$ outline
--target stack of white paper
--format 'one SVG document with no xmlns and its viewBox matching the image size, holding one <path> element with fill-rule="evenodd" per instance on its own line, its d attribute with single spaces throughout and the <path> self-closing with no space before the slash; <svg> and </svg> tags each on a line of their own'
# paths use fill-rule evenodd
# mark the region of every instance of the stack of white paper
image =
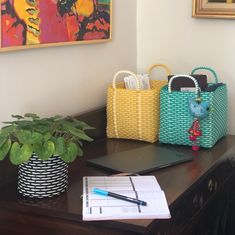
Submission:
<svg viewBox="0 0 235 235">
<path fill-rule="evenodd" d="M 140 84 L 140 88 L 141 90 L 144 89 L 150 89 L 150 81 L 149 76 L 150 75 L 142 73 L 144 74 L 138 74 L 137 77 L 138 78 L 140 83 L 139 86 Z M 136 90 L 137 88 L 137 82 L 135 78 L 131 75 L 124 77 L 125 88 L 128 89 L 132 89 Z"/>
<path fill-rule="evenodd" d="M 159 219 L 163 218 L 165 219 L 171 217 L 170 213 L 164 193 L 161 189 L 155 177 L 153 176 L 129 176 L 107 177 L 97 176 L 99 177 L 83 177 L 83 220 L 104 220 L 127 219 Z M 122 195 L 138 199 L 147 202 L 147 206 L 142 206 L 137 204 L 107 196 L 97 195 L 92 192 L 93 188 L 97 188 Z"/>
</svg>

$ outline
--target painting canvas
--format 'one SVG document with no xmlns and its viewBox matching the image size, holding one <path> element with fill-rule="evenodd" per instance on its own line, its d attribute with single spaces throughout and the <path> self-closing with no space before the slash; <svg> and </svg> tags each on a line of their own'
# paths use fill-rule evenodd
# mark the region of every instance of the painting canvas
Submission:
<svg viewBox="0 0 235 235">
<path fill-rule="evenodd" d="M 93 42 L 103 42 L 111 39 L 111 0 L 1 0 L 1 25 L 1 44 L 0 51 L 45 46 L 54 46 L 70 44 Z"/>
</svg>

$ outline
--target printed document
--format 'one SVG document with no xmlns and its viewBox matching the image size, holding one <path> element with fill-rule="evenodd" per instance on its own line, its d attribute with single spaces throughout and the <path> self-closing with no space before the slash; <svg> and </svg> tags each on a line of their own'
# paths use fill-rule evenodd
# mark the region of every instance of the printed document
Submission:
<svg viewBox="0 0 235 235">
<path fill-rule="evenodd" d="M 92 177 L 83 177 L 83 220 L 89 221 L 90 220 L 111 220 L 120 219 L 118 220 L 127 219 L 166 219 L 171 217 L 165 195 L 157 181 L 155 176 L 105 176 Z M 130 202 L 108 196 L 98 195 L 92 192 L 94 188 L 97 188 L 111 192 L 140 200 L 147 202 L 147 206 L 138 205 Z"/>
</svg>

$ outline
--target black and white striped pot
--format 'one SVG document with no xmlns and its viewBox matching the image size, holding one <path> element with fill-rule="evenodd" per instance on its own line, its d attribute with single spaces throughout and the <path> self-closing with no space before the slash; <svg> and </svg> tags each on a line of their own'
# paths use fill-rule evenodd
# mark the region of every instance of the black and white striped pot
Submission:
<svg viewBox="0 0 235 235">
<path fill-rule="evenodd" d="M 24 196 L 27 196 L 33 198 L 42 198 L 55 196 L 60 194 L 66 190 L 68 183 L 68 164 L 63 161 L 59 156 L 53 156 L 47 160 L 43 160 L 39 159 L 36 155 L 32 155 L 32 156 L 28 162 L 19 165 L 18 170 L 18 192 Z"/>
</svg>

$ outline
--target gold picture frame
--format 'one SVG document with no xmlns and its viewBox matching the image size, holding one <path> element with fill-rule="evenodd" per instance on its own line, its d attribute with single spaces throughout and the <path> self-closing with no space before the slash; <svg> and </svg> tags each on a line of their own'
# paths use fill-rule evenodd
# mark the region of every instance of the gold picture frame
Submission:
<svg viewBox="0 0 235 235">
<path fill-rule="evenodd" d="M 193 0 L 193 17 L 204 18 L 220 18 L 231 19 L 235 19 L 235 0 Z"/>
</svg>

